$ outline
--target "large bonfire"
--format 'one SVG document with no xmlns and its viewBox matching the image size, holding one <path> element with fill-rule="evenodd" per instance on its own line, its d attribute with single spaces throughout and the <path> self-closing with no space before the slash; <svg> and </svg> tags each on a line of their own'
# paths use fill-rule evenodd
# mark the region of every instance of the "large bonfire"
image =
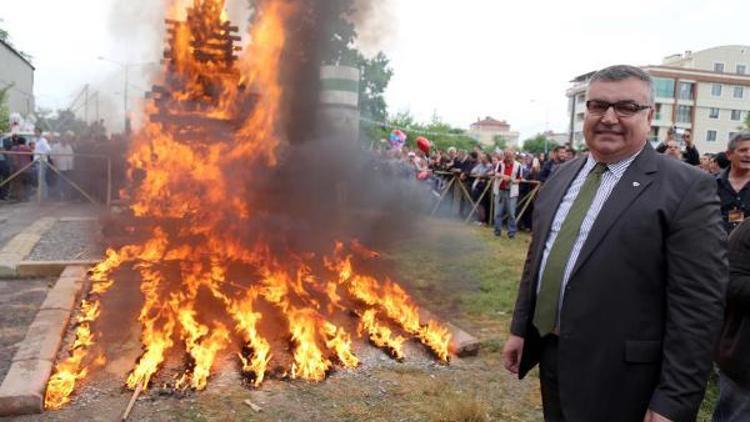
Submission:
<svg viewBox="0 0 750 422">
<path fill-rule="evenodd" d="M 257 3 L 248 44 L 240 49 L 233 45 L 239 40 L 225 15 L 223 0 L 193 0 L 188 5 L 176 0 L 168 12 L 169 41 L 163 74 L 148 99 L 146 124 L 135 137 L 129 156 L 131 187 L 128 193 L 137 230 L 147 232 L 125 246 L 107 250 L 105 259 L 90 271 L 92 288 L 81 304 L 69 357 L 57 363 L 46 390 L 45 407 L 57 410 L 68 402 L 77 382 L 88 375 L 89 368 L 102 358 L 97 350 L 97 319 L 103 311 L 101 298 L 117 283 L 122 268 L 136 273 L 144 301 L 139 316 L 143 352 L 125 381 L 129 389 L 146 389 L 168 357 L 186 353 L 185 371 L 173 382 L 176 388 L 204 389 L 219 352 L 235 353 L 242 371 L 253 386 L 259 386 L 267 375 L 272 361 L 287 362 L 286 377 L 320 382 L 337 365 L 352 369 L 360 364 L 352 346 L 352 335 L 362 336 L 400 361 L 404 356 L 404 344 L 409 336 L 427 346 L 440 361 L 448 362 L 450 333 L 436 322 L 420 320 L 418 309 L 402 288 L 390 280 L 365 274 L 361 264 L 378 256 L 357 242 L 334 242 L 327 257 L 289 250 L 281 254 L 262 233 L 255 233 L 248 242 L 247 229 L 261 212 L 251 204 L 253 173 L 276 166 L 279 152 L 287 146 L 279 125 L 283 91 L 279 78 L 289 19 L 299 12 L 293 0 L 264 0 Z M 286 330 L 290 348 L 273 349 L 273 342 L 262 335 L 264 323 Z M 357 319 L 350 334 L 342 321 Z M 221 309 L 224 318 L 216 318 L 216 308 Z"/>
</svg>

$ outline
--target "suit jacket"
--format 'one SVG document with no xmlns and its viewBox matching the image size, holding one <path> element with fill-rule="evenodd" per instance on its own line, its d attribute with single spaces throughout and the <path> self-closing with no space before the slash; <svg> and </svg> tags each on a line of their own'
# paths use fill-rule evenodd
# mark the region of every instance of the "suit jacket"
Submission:
<svg viewBox="0 0 750 422">
<path fill-rule="evenodd" d="M 618 182 L 593 225 L 565 289 L 560 321 L 558 376 L 562 409 L 567 419 L 573 421 L 641 421 L 649 408 L 676 421 L 694 420 L 703 397 L 706 382 L 711 366 L 712 349 L 722 324 L 724 293 L 728 279 L 725 232 L 722 228 L 715 183 L 711 176 L 670 157 L 658 154 L 647 144 Z M 538 363 L 541 345 L 539 335 L 532 323 L 540 265 L 546 239 L 556 211 L 565 193 L 585 161 L 585 156 L 562 165 L 543 187 L 536 201 L 534 216 L 535 228 L 520 286 L 510 332 L 525 339 L 519 376 L 523 378 L 530 369 Z"/>
</svg>

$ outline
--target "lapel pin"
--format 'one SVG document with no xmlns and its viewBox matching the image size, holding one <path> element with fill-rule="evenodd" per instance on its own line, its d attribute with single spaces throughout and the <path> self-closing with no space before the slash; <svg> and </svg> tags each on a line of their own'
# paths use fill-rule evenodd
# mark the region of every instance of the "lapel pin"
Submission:
<svg viewBox="0 0 750 422">
<path fill-rule="evenodd" d="M 641 185 L 640 183 L 636 181 L 637 182 L 633 182 L 633 187 L 637 187 L 636 188 L 640 186 Z"/>
</svg>

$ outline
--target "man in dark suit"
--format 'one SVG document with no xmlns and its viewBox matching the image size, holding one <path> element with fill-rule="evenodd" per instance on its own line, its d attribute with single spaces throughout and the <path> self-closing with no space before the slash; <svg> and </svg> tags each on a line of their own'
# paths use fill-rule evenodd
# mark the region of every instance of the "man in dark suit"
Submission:
<svg viewBox="0 0 750 422">
<path fill-rule="evenodd" d="M 693 167 L 656 153 L 646 141 L 654 115 L 653 81 L 648 74 L 633 66 L 614 66 L 595 73 L 588 88 L 584 132 L 589 153 L 561 166 L 540 192 L 535 205 L 534 232 L 521 282 L 509 338 L 503 350 L 505 367 L 522 378 L 539 362 L 544 418 L 549 421 L 694 421 L 703 396 L 712 358 L 712 349 L 723 319 L 723 297 L 728 278 L 726 242 L 713 178 Z"/>
</svg>

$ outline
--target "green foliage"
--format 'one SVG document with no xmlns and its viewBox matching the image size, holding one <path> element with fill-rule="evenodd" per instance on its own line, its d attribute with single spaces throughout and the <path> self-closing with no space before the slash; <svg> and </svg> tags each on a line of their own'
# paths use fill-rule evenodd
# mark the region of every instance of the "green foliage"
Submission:
<svg viewBox="0 0 750 422">
<path fill-rule="evenodd" d="M 750 113 L 748 113 L 744 123 L 744 125 L 743 129 L 747 131 L 750 131 Z"/>
<path fill-rule="evenodd" d="M 544 153 L 546 147 L 547 151 L 556 145 L 554 141 L 548 139 L 543 135 L 540 134 L 532 138 L 525 140 L 522 147 L 523 151 L 534 154 Z"/>
<path fill-rule="evenodd" d="M 0 134 L 10 131 L 10 110 L 7 103 L 8 92 L 12 88 L 12 84 L 0 89 Z"/>
<path fill-rule="evenodd" d="M 88 123 L 83 120 L 78 118 L 71 110 L 58 110 L 57 112 L 47 109 L 38 109 L 36 112 L 37 120 L 36 125 L 46 131 L 62 133 L 69 131 L 73 131 L 76 135 L 88 138 L 94 138 L 102 136 L 106 136 L 106 128 L 99 122 Z"/>
<path fill-rule="evenodd" d="M 506 138 L 501 135 L 497 135 L 493 137 L 494 148 L 504 150 L 507 146 L 508 143 Z"/>
<path fill-rule="evenodd" d="M 325 4 L 325 10 L 318 11 L 329 17 L 324 28 L 326 32 L 326 48 L 323 52 L 322 60 L 323 64 L 352 66 L 359 68 L 361 72 L 360 83 L 360 109 L 363 117 L 377 121 L 384 121 L 387 116 L 387 108 L 384 93 L 393 75 L 393 71 L 390 67 L 390 61 L 384 53 L 380 52 L 371 58 L 365 57 L 354 45 L 357 35 L 356 29 L 350 17 L 356 14 L 355 0 L 327 0 Z"/>
<path fill-rule="evenodd" d="M 420 136 L 424 136 L 432 142 L 435 148 L 445 150 L 450 147 L 455 147 L 459 149 L 470 150 L 478 145 L 478 141 L 467 135 L 463 129 L 456 128 L 444 121 L 435 113 L 429 123 L 420 123 L 409 111 L 403 111 L 390 116 L 386 120 L 387 126 L 368 125 L 366 128 L 373 140 L 387 139 L 394 127 L 403 130 L 407 135 L 407 140 L 406 145 L 412 148 L 416 147 L 416 138 Z"/>
</svg>

